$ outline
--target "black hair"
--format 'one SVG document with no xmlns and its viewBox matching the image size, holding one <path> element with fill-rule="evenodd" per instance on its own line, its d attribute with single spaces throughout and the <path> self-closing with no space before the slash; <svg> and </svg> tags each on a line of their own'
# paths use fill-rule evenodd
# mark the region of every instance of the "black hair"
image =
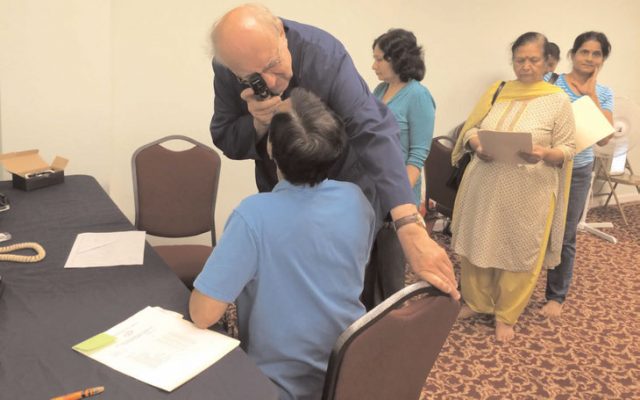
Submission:
<svg viewBox="0 0 640 400">
<path fill-rule="evenodd" d="M 605 60 L 607 59 L 611 51 L 611 45 L 608 39 L 604 33 L 600 32 L 593 31 L 589 31 L 583 33 L 576 37 L 574 41 L 573 47 L 569 51 L 569 55 L 574 55 L 582 46 L 586 42 L 591 40 L 599 42 L 601 47 L 602 53 Z"/>
<path fill-rule="evenodd" d="M 556 60 L 560 60 L 560 49 L 559 47 L 556 43 L 552 42 L 548 42 L 547 45 L 547 50 L 548 56 Z"/>
<path fill-rule="evenodd" d="M 346 146 L 346 135 L 342 121 L 315 95 L 301 88 L 294 88 L 290 94 L 291 111 L 276 113 L 272 119 L 269 131 L 269 140 L 271 144 L 272 156 L 278 167 L 286 179 L 293 184 L 298 185 L 308 184 L 312 186 L 328 178 L 329 170 L 341 155 Z"/>
<path fill-rule="evenodd" d="M 537 32 L 526 32 L 518 37 L 511 47 L 512 57 L 514 57 L 516 52 L 518 48 L 526 44 L 534 42 L 541 42 L 543 53 L 544 59 L 547 60 L 549 56 L 549 48 L 548 41 L 545 35 Z"/>
<path fill-rule="evenodd" d="M 421 81 L 424 77 L 426 70 L 423 54 L 422 47 L 417 45 L 417 41 L 415 36 L 412 32 L 401 29 L 391 29 L 377 38 L 373 42 L 372 48 L 378 46 L 383 53 L 386 61 L 390 62 L 393 70 L 399 77 L 401 81 L 406 82 L 410 79 Z"/>
</svg>

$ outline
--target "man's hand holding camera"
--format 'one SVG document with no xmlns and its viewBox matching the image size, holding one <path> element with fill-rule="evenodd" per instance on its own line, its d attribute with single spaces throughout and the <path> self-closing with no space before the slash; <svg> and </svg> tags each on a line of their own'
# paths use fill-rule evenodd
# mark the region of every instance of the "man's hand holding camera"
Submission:
<svg viewBox="0 0 640 400">
<path fill-rule="evenodd" d="M 254 124 L 257 134 L 258 141 L 266 132 L 273 116 L 277 111 L 278 107 L 282 102 L 281 96 L 273 96 L 263 100 L 256 96 L 252 88 L 246 88 L 241 92 L 240 96 L 247 104 L 249 113 L 254 117 Z"/>
</svg>

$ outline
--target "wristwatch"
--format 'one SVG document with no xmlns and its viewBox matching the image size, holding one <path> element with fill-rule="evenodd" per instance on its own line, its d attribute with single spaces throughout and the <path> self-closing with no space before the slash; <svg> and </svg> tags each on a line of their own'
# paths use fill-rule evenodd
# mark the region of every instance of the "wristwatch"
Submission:
<svg viewBox="0 0 640 400">
<path fill-rule="evenodd" d="M 410 215 L 400 218 L 394 221 L 393 224 L 395 231 L 398 231 L 402 227 L 408 224 L 414 223 L 417 224 L 426 230 L 427 228 L 424 219 L 419 213 L 415 213 Z"/>
</svg>

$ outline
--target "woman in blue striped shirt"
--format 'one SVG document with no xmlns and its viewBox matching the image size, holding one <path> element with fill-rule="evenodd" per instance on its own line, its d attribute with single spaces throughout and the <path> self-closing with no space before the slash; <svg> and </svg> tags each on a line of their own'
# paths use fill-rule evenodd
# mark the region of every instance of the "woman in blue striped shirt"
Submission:
<svg viewBox="0 0 640 400">
<path fill-rule="evenodd" d="M 593 148 L 589 147 L 575 156 L 574 161 L 564 237 L 561 256 L 561 263 L 554 269 L 548 270 L 546 291 L 545 295 L 547 302 L 541 310 L 542 315 L 552 318 L 560 316 L 562 309 L 571 281 L 575 259 L 577 226 L 581 217 L 590 187 L 594 158 Z M 569 52 L 572 63 L 572 69 L 570 73 L 560 75 L 555 83 L 565 91 L 572 102 L 583 96 L 589 96 L 600 109 L 607 119 L 612 123 L 613 103 L 613 93 L 611 89 L 596 82 L 598 74 L 611 51 L 611 46 L 605 34 L 600 32 L 589 31 L 581 34 L 575 40 L 572 48 Z M 597 145 L 605 145 L 611 137 L 599 141 Z"/>
</svg>

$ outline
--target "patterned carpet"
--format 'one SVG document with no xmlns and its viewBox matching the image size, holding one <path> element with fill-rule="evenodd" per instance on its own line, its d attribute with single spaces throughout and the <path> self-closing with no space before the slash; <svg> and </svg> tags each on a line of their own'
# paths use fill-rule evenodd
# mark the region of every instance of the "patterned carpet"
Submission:
<svg viewBox="0 0 640 400">
<path fill-rule="evenodd" d="M 547 275 L 543 272 L 530 302 L 516 326 L 516 338 L 508 344 L 502 346 L 495 341 L 493 321 L 484 317 L 456 322 L 423 389 L 421 399 L 640 399 L 640 203 L 625 204 L 625 212 L 631 225 L 625 226 L 616 207 L 592 209 L 589 213 L 588 222 L 613 221 L 614 229 L 602 229 L 617 238 L 618 243 L 614 244 L 587 233 L 579 233 L 573 283 L 560 320 L 550 321 L 536 313 L 544 303 L 544 286 Z M 449 238 L 441 234 L 434 234 L 436 239 L 447 248 Z"/>
</svg>

